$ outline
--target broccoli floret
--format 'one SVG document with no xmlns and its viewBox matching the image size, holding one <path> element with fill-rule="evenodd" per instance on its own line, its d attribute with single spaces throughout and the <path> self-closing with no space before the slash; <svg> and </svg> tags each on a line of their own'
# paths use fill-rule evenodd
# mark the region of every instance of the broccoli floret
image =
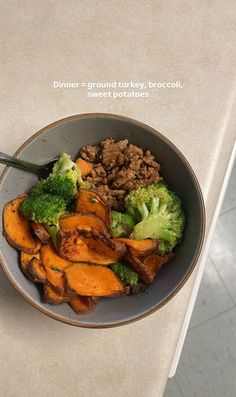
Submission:
<svg viewBox="0 0 236 397">
<path fill-rule="evenodd" d="M 63 198 L 66 202 L 66 204 L 70 204 L 74 197 L 77 192 L 77 186 L 73 179 L 69 175 L 65 174 L 57 174 L 49 176 L 46 180 L 39 181 L 31 190 L 30 193 L 31 196 L 37 197 L 41 195 L 48 194 L 59 197 Z"/>
<path fill-rule="evenodd" d="M 158 246 L 156 250 L 157 254 L 164 256 L 164 255 L 169 253 L 173 250 L 177 243 L 175 241 L 171 242 L 168 242 L 164 240 L 160 239 L 159 238 Z"/>
<path fill-rule="evenodd" d="M 125 207 L 128 213 L 129 213 L 136 223 L 141 221 L 141 216 L 140 212 L 138 208 L 142 203 L 146 204 L 148 210 L 152 209 L 151 208 L 151 201 L 152 197 L 158 197 L 161 204 L 165 204 L 171 207 L 180 207 L 180 201 L 176 195 L 168 189 L 166 185 L 162 183 L 153 183 L 146 187 L 131 191 L 125 198 Z"/>
<path fill-rule="evenodd" d="M 31 190 L 28 196 L 21 204 L 21 212 L 29 219 L 39 223 L 43 223 L 45 226 L 50 225 L 55 225 L 57 228 L 58 219 L 66 210 L 72 201 L 77 191 L 77 184 L 82 181 L 81 172 L 77 165 L 72 161 L 68 155 L 62 154 L 55 164 L 52 172 L 47 179 L 39 181 Z"/>
<path fill-rule="evenodd" d="M 137 284 L 138 282 L 138 275 L 135 271 L 135 270 L 130 267 L 131 266 L 125 264 L 121 262 L 118 262 L 111 265 L 112 272 L 113 271 L 117 276 L 125 286 L 128 285 L 133 286 Z"/>
<path fill-rule="evenodd" d="M 41 180 L 35 185 L 34 185 L 30 191 L 30 195 L 33 196 L 33 195 L 35 196 L 39 196 L 39 195 L 47 193 L 47 180 Z"/>
<path fill-rule="evenodd" d="M 158 239 L 160 242 L 159 247 L 159 253 L 163 254 L 172 250 L 182 239 L 185 220 L 185 216 L 181 208 L 179 199 L 169 204 L 163 204 L 159 198 L 160 197 L 151 197 L 151 208 L 149 210 L 145 202 L 138 203 L 138 209 L 141 215 L 142 221 L 135 225 L 131 237 L 139 240 L 149 238 Z M 171 195 L 172 199 L 176 197 Z"/>
<path fill-rule="evenodd" d="M 157 252 L 161 255 L 171 252 L 178 242 L 180 242 L 182 237 L 185 220 L 185 216 L 181 207 L 181 202 L 177 195 L 173 192 L 163 183 L 154 183 L 145 188 L 140 188 L 131 192 L 126 196 L 125 201 L 126 211 L 132 216 L 136 223 L 143 221 L 152 215 L 151 219 L 153 219 L 153 212 L 157 213 L 154 207 L 157 209 L 157 198 L 158 200 L 158 208 L 161 212 L 165 207 L 167 212 L 173 215 L 172 224 L 176 237 L 170 238 L 168 240 L 163 238 L 157 233 L 159 237 L 152 237 L 154 238 L 158 238 L 159 242 Z M 134 228 L 132 235 L 140 235 L 141 225 Z M 147 234 L 149 238 L 154 235 L 152 229 L 148 233 L 145 225 L 145 234 L 143 230 L 142 235 Z M 175 216 L 177 220 L 174 221 Z"/>
<path fill-rule="evenodd" d="M 66 175 L 70 177 L 76 187 L 77 187 L 77 183 L 79 186 L 86 187 L 91 187 L 91 184 L 82 180 L 82 171 L 80 167 L 74 162 L 71 160 L 70 156 L 64 153 L 63 153 L 54 165 L 51 175 L 52 177 L 56 175 Z"/>
<path fill-rule="evenodd" d="M 68 204 L 70 204 L 74 197 L 77 192 L 77 187 L 75 182 L 74 184 L 74 181 L 69 175 L 65 174 L 60 174 L 56 175 L 53 175 L 47 179 L 47 192 L 53 195 L 63 198 L 66 202 Z"/>
<path fill-rule="evenodd" d="M 130 215 L 129 215 L 125 213 L 121 213 L 116 211 L 112 211 L 112 215 L 111 230 L 111 234 L 113 238 L 124 237 L 128 237 L 132 231 L 134 227 L 134 222 Z"/>
<path fill-rule="evenodd" d="M 32 220 L 38 223 L 49 224 L 56 224 L 59 218 L 66 210 L 66 204 L 64 199 L 50 194 L 45 193 L 37 195 L 35 194 L 31 195 L 31 193 L 26 199 L 21 202 L 21 206 L 20 208 L 23 215 Z"/>
<path fill-rule="evenodd" d="M 87 186 L 85 182 L 83 182 L 80 168 L 71 159 L 67 154 L 62 154 L 54 166 L 52 172 L 47 179 L 39 181 L 31 190 L 27 198 L 21 202 L 21 211 L 24 216 L 33 221 L 44 224 L 44 226 L 48 231 L 51 236 L 53 242 L 56 244 L 56 236 L 59 229 L 58 220 L 61 215 L 67 210 L 69 205 L 73 202 L 73 199 L 77 191 L 78 186 Z"/>
</svg>

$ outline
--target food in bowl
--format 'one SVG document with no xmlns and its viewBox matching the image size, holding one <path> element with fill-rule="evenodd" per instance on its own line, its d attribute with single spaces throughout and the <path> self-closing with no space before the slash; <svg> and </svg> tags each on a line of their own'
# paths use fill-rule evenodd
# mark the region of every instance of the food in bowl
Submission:
<svg viewBox="0 0 236 397">
<path fill-rule="evenodd" d="M 127 139 L 117 142 L 108 137 L 98 145 L 82 147 L 78 159 L 74 163 L 67 154 L 63 153 L 55 164 L 52 172 L 47 179 L 40 181 L 26 194 L 19 196 L 5 205 L 3 216 L 4 232 L 9 244 L 20 250 L 20 266 L 25 275 L 35 283 L 43 285 L 43 297 L 46 302 L 53 304 L 68 303 L 77 314 L 85 314 L 94 309 L 102 297 L 128 295 L 140 292 L 153 282 L 162 266 L 173 258 L 176 246 L 181 242 L 184 230 L 185 218 L 180 199 L 168 188 L 160 174 L 160 165 L 150 151 L 145 151 L 141 148 L 129 143 Z"/>
</svg>

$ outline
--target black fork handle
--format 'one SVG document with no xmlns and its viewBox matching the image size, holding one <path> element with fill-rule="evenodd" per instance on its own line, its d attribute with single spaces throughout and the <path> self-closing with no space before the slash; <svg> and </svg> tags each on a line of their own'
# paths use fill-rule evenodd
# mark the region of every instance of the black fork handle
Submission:
<svg viewBox="0 0 236 397">
<path fill-rule="evenodd" d="M 0 163 L 6 165 L 21 169 L 25 171 L 26 171 L 39 175 L 41 168 L 41 166 L 22 160 L 18 159 L 17 158 L 4 153 L 0 152 Z"/>
</svg>

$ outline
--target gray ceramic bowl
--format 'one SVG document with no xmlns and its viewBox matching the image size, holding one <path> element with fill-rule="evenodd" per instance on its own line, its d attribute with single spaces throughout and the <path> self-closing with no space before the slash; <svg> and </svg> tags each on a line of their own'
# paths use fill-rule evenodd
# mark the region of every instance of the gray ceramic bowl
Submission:
<svg viewBox="0 0 236 397">
<path fill-rule="evenodd" d="M 175 259 L 160 271 L 156 280 L 149 288 L 149 293 L 143 293 L 132 296 L 102 299 L 95 310 L 87 315 L 76 315 L 67 304 L 52 306 L 41 301 L 40 293 L 36 286 L 23 275 L 18 265 L 18 254 L 16 250 L 9 246 L 2 234 L 2 224 L 0 232 L 0 257 L 3 269 L 10 281 L 23 297 L 37 309 L 53 318 L 72 325 L 95 328 L 116 326 L 128 323 L 146 316 L 157 310 L 170 300 L 182 287 L 194 268 L 200 252 L 204 235 L 205 218 L 204 207 L 201 191 L 197 180 L 189 164 L 179 150 L 164 136 L 152 128 L 137 121 L 121 116 L 106 114 L 86 114 L 69 117 L 51 124 L 34 135 L 16 152 L 17 157 L 40 164 L 44 163 L 56 157 L 62 152 L 67 152 L 74 158 L 82 146 L 89 144 L 96 144 L 106 137 L 111 136 L 116 140 L 128 138 L 131 143 L 152 151 L 162 166 L 162 174 L 169 185 L 181 198 L 187 217 L 187 224 L 183 243 L 178 248 Z M 13 168 L 6 168 L 1 178 L 0 191 L 0 213 L 2 213 L 4 204 L 18 195 L 27 191 L 37 180 L 35 176 Z"/>
</svg>

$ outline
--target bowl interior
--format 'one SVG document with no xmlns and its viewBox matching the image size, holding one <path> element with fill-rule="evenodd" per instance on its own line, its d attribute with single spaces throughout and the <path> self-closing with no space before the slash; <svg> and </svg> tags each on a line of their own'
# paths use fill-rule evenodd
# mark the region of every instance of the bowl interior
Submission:
<svg viewBox="0 0 236 397">
<path fill-rule="evenodd" d="M 41 301 L 40 290 L 23 275 L 18 266 L 18 254 L 16 250 L 9 246 L 2 234 L 2 223 L 0 227 L 0 250 L 3 269 L 12 283 L 27 300 L 43 312 L 57 319 L 74 325 L 92 327 L 102 327 L 113 326 L 132 321 L 144 316 L 160 307 L 171 298 L 184 283 L 194 266 L 202 243 L 204 227 L 204 209 L 200 189 L 191 169 L 184 158 L 176 148 L 160 134 L 152 129 L 138 122 L 118 116 L 99 114 L 73 116 L 53 124 L 31 138 L 20 150 L 18 157 L 23 159 L 42 164 L 64 152 L 71 154 L 72 158 L 76 157 L 80 148 L 85 145 L 97 143 L 110 135 L 116 140 L 127 138 L 129 142 L 137 145 L 145 149 L 150 149 L 162 167 L 161 172 L 167 183 L 181 198 L 187 217 L 187 224 L 183 243 L 178 248 L 176 256 L 172 262 L 163 267 L 154 283 L 150 286 L 147 293 L 141 293 L 137 295 L 117 298 L 107 298 L 101 300 L 94 312 L 82 316 L 76 315 L 67 304 L 52 306 Z M 2 213 L 4 204 L 18 195 L 27 191 L 38 180 L 35 176 L 13 168 L 9 168 L 4 173 L 0 186 L 0 212 Z"/>
</svg>

